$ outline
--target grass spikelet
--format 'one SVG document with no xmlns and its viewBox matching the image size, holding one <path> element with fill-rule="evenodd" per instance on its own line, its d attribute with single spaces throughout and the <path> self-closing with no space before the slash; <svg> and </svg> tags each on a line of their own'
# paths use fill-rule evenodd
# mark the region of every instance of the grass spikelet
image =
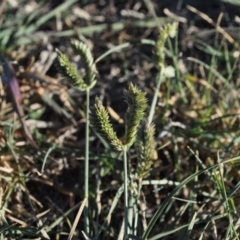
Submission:
<svg viewBox="0 0 240 240">
<path fill-rule="evenodd" d="M 167 38 L 170 37 L 172 38 L 175 37 L 176 33 L 176 27 L 177 27 L 176 23 L 171 23 L 166 25 L 160 29 L 160 32 L 158 40 L 156 44 L 157 60 L 158 67 L 165 63 L 165 57 L 164 48 Z"/>
<path fill-rule="evenodd" d="M 86 71 L 86 81 L 85 83 L 91 88 L 95 85 L 96 81 L 95 69 L 94 60 L 92 56 L 92 54 L 88 46 L 82 42 L 81 42 L 77 40 L 72 40 L 71 43 L 79 53 L 82 59 L 81 59 L 85 65 Z"/>
<path fill-rule="evenodd" d="M 147 94 L 140 90 L 135 86 L 131 83 L 129 86 L 129 90 L 124 92 L 124 94 L 125 100 L 128 105 L 128 108 L 125 116 L 126 124 L 126 144 L 129 148 L 133 144 L 136 138 L 138 128 L 140 123 L 144 116 L 146 108 L 147 108 L 147 100 L 145 96 Z"/>
<path fill-rule="evenodd" d="M 140 180 L 141 179 L 148 177 L 152 168 L 153 158 L 154 160 L 155 142 L 154 138 L 155 130 L 155 126 L 152 124 L 148 127 L 145 123 L 142 128 L 139 129 L 137 137 L 136 146 L 137 151 L 138 155 L 138 161 L 137 176 Z"/>
<path fill-rule="evenodd" d="M 57 49 L 56 48 L 58 63 L 58 69 L 63 76 L 69 80 L 71 85 L 76 88 L 82 91 L 85 91 L 88 87 L 85 83 L 72 64 L 67 56 Z"/>
<path fill-rule="evenodd" d="M 117 150 L 119 151 L 123 151 L 123 144 L 117 137 L 116 133 L 113 128 L 112 125 L 109 120 L 109 116 L 108 112 L 102 104 L 98 97 L 96 98 L 94 107 L 91 109 L 90 118 L 90 122 L 95 131 L 100 135 L 108 142 Z"/>
</svg>

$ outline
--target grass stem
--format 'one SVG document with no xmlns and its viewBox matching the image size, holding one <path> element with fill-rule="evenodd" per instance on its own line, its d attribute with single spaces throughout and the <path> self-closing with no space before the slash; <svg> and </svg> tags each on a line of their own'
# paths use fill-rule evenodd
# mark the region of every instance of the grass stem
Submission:
<svg viewBox="0 0 240 240">
<path fill-rule="evenodd" d="M 128 172 L 127 155 L 127 146 L 125 146 L 124 153 L 124 239 L 126 240 L 128 237 Z"/>
<path fill-rule="evenodd" d="M 163 69 L 161 69 L 159 75 L 159 80 L 158 78 L 157 84 L 154 95 L 151 106 L 150 111 L 148 118 L 148 124 L 150 127 L 151 122 L 152 123 L 154 115 L 157 102 L 159 90 L 160 90 L 160 87 L 163 80 Z"/>
<path fill-rule="evenodd" d="M 90 98 L 90 91 L 88 88 L 86 91 L 86 117 L 85 136 L 86 140 L 85 145 L 85 187 L 84 185 L 85 193 L 85 198 L 87 198 L 87 199 L 84 210 L 84 225 L 85 235 L 86 233 L 89 237 L 89 215 L 88 213 L 89 203 L 88 199 L 89 195 L 89 116 Z"/>
</svg>

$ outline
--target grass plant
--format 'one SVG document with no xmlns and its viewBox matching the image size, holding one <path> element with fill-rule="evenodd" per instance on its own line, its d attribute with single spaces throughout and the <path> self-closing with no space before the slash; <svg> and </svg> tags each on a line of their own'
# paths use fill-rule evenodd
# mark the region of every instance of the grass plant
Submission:
<svg viewBox="0 0 240 240">
<path fill-rule="evenodd" d="M 85 117 L 86 115 L 85 138 L 86 139 L 85 146 L 85 181 L 84 188 L 86 201 L 84 214 L 85 222 L 85 227 L 84 229 L 86 234 L 89 235 L 89 218 L 88 214 L 89 202 L 88 200 L 89 196 L 89 119 L 90 97 L 90 90 L 96 83 L 96 78 L 94 70 L 94 63 L 92 55 L 87 45 L 80 42 L 76 40 L 73 40 L 72 43 L 74 47 L 79 53 L 82 58 L 82 62 L 84 62 L 86 67 L 86 73 L 85 80 L 79 75 L 71 64 L 69 60 L 66 55 L 57 50 L 58 56 L 58 60 L 60 72 L 70 81 L 71 85 L 81 91 L 85 91 L 86 95 L 86 112 Z"/>
</svg>

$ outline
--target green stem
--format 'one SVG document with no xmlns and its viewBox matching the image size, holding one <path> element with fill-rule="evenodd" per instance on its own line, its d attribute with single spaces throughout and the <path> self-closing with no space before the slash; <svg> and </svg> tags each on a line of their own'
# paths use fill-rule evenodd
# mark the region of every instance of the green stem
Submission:
<svg viewBox="0 0 240 240">
<path fill-rule="evenodd" d="M 85 137 L 86 140 L 85 145 L 85 183 L 84 187 L 85 191 L 85 196 L 87 199 L 84 210 L 84 230 L 86 235 L 89 236 L 89 218 L 88 214 L 89 202 L 88 198 L 89 196 L 89 114 L 90 96 L 90 91 L 88 88 L 86 91 L 86 118 Z"/>
<path fill-rule="evenodd" d="M 163 66 L 161 70 L 160 69 L 159 77 L 156 88 L 152 102 L 149 115 L 148 120 L 148 125 L 150 125 L 152 123 L 154 114 L 155 112 L 155 108 L 157 103 L 158 95 L 162 81 L 163 81 L 163 70 L 164 72 Z"/>
<path fill-rule="evenodd" d="M 128 237 L 128 172 L 127 155 L 127 146 L 125 146 L 124 151 L 124 239 L 126 240 Z"/>
<path fill-rule="evenodd" d="M 137 232 L 138 222 L 139 215 L 138 204 L 137 205 L 138 201 L 138 200 L 140 197 L 142 185 L 142 179 L 139 180 L 137 195 L 135 200 L 136 202 L 136 208 L 134 222 L 135 220 L 134 225 L 134 232 L 133 234 L 137 236 Z"/>
<path fill-rule="evenodd" d="M 129 198 L 128 213 L 128 232 L 129 234 L 133 234 L 134 229 L 133 228 L 134 211 L 134 206 L 136 202 L 134 198 L 133 194 L 130 190 L 129 194 Z M 131 186 L 132 188 L 132 183 Z"/>
</svg>

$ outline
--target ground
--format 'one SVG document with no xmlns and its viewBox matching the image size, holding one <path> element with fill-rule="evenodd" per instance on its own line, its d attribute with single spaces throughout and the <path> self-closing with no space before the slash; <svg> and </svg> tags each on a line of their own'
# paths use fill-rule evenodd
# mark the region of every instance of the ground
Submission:
<svg viewBox="0 0 240 240">
<path fill-rule="evenodd" d="M 82 77 L 86 68 L 71 44 L 71 39 L 76 39 L 86 44 L 90 49 L 95 62 L 96 85 L 90 90 L 90 104 L 93 108 L 97 95 L 110 114 L 110 119 L 117 136 L 123 141 L 125 132 L 124 123 L 127 105 L 124 99 L 124 90 L 132 83 L 147 94 L 148 104 L 146 119 L 156 90 L 158 97 L 153 119 L 155 126 L 155 151 L 150 175 L 144 180 L 138 206 L 141 210 L 138 235 L 129 239 L 142 239 L 144 230 L 144 219 L 152 227 L 148 239 L 209 239 L 238 239 L 237 211 L 239 207 L 238 183 L 239 179 L 239 75 L 239 20 L 240 10 L 238 1 L 196 1 L 192 0 L 180 1 L 134 1 L 79 1 L 75 0 L 63 1 L 45 1 L 3 0 L 0 4 L 0 29 L 1 77 L 3 81 L 0 85 L 0 171 L 1 234 L 2 239 L 67 239 L 71 230 L 79 207 L 84 198 L 84 166 L 86 139 L 85 135 L 86 119 L 86 93 L 74 87 L 68 79 L 61 74 L 57 57 L 57 49 L 66 55 Z M 123 182 L 123 157 L 106 142 L 90 127 L 89 142 L 90 150 L 89 197 L 90 233 L 91 239 L 117 239 L 123 219 L 124 211 L 123 195 L 114 206 L 115 197 Z M 177 37 L 167 40 L 165 47 L 166 58 L 163 66 L 174 66 L 176 76 L 162 80 L 160 90 L 156 89 L 160 70 L 157 65 L 156 42 L 161 32 L 161 27 L 177 21 Z M 16 92 L 11 88 L 9 75 L 5 74 L 10 63 L 13 67 L 20 88 L 21 100 L 16 106 Z M 130 168 L 133 172 L 139 167 L 136 150 L 133 146 L 128 154 Z M 84 231 L 84 218 L 81 214 L 73 239 L 85 239 L 81 231 Z M 109 213 L 111 206 L 115 207 L 107 222 L 103 225 L 105 219 Z M 156 212 L 158 217 L 152 226 L 151 222 Z M 23 110 L 19 114 L 17 106 Z M 102 225 L 104 229 L 97 235 Z M 156 183 L 149 184 L 150 180 Z"/>
</svg>

